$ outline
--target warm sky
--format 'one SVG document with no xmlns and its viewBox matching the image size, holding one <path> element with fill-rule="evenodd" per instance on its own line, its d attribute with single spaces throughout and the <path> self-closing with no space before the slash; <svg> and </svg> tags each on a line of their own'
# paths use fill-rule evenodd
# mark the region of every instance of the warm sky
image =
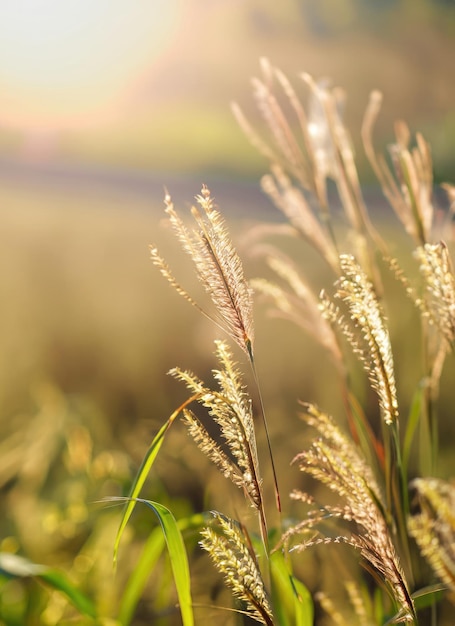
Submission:
<svg viewBox="0 0 455 626">
<path fill-rule="evenodd" d="M 115 148 L 123 160 L 141 160 L 147 145 L 147 160 L 153 147 L 161 165 L 165 161 L 163 148 L 173 163 L 175 152 L 191 154 L 192 162 L 197 162 L 196 151 L 204 147 L 207 162 L 213 163 L 215 149 L 225 167 L 231 136 L 229 100 L 236 99 L 244 106 L 251 101 L 250 78 L 259 71 L 259 58 L 265 54 L 294 81 L 303 70 L 317 78 L 328 76 L 348 91 L 348 118 L 358 126 L 372 88 L 385 92 L 381 132 L 390 132 L 396 117 L 406 118 L 413 127 L 428 131 L 436 152 L 448 163 L 453 153 L 448 138 L 452 137 L 454 92 L 453 67 L 454 46 L 452 13 L 435 0 L 415 0 L 411 2 L 375 3 L 370 0 L 227 0 L 0 0 L 0 137 L 24 138 L 26 151 L 53 145 L 55 138 L 77 136 L 82 142 L 99 130 L 101 134 L 85 148 L 110 157 Z"/>
<path fill-rule="evenodd" d="M 1 0 L 0 5 L 0 125 L 33 129 L 96 123 L 103 117 L 109 117 L 134 86 L 144 75 L 153 71 L 153 66 L 175 38 L 183 0 Z"/>
</svg>

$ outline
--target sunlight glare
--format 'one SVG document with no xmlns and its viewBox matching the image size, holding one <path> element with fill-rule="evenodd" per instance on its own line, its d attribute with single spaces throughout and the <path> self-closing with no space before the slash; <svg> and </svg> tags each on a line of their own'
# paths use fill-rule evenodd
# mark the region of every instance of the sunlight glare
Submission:
<svg viewBox="0 0 455 626">
<path fill-rule="evenodd" d="M 115 106 L 140 77 L 152 68 L 171 41 L 175 33 L 181 0 L 76 0 L 3 0 L 0 4 L 0 124 L 15 126 L 49 126 L 70 125 L 107 112 L 111 106 Z"/>
</svg>

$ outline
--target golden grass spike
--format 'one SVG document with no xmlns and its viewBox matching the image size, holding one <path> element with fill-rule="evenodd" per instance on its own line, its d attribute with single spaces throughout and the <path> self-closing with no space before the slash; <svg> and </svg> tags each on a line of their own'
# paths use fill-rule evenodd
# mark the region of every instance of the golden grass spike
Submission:
<svg viewBox="0 0 455 626">
<path fill-rule="evenodd" d="M 302 471 L 324 484 L 342 499 L 339 505 L 323 507 L 310 512 L 303 521 L 285 534 L 284 539 L 289 543 L 294 536 L 299 533 L 308 534 L 308 530 L 316 528 L 329 518 L 339 519 L 353 525 L 352 533 L 336 537 L 312 538 L 293 549 L 302 550 L 311 545 L 335 541 L 347 543 L 360 551 L 365 561 L 366 566 L 378 575 L 408 622 L 415 618 L 415 613 L 407 582 L 384 515 L 383 497 L 371 469 L 353 442 L 344 435 L 331 418 L 312 405 L 308 405 L 302 419 L 318 431 L 319 436 L 308 449 L 296 456 L 294 460 Z M 307 496 L 294 492 L 294 498 L 305 502 Z"/>
<path fill-rule="evenodd" d="M 241 379 L 240 374 L 226 343 L 220 341 L 216 341 L 218 359 L 223 366 L 222 370 L 214 371 L 214 377 L 218 381 L 222 395 L 228 400 L 230 406 L 241 423 L 243 433 L 245 437 L 250 450 L 248 456 L 252 459 L 248 462 L 254 465 L 255 473 L 258 473 L 258 460 L 256 442 L 251 400 L 245 389 L 243 381 Z M 251 469 L 246 466 L 246 470 Z"/>
<path fill-rule="evenodd" d="M 382 93 L 376 90 L 370 94 L 368 106 L 365 112 L 362 127 L 362 139 L 367 157 L 381 185 L 384 194 L 404 226 L 409 235 L 416 239 L 418 234 L 416 229 L 416 225 L 414 220 L 409 212 L 407 204 L 395 179 L 383 156 L 376 153 L 373 140 L 373 132 L 376 121 L 379 114 L 382 102 Z M 402 133 L 398 132 L 398 142 L 403 138 Z"/>
<path fill-rule="evenodd" d="M 417 543 L 422 553 L 439 579 L 455 591 L 455 485 L 438 479 L 432 478 L 420 478 L 413 481 L 413 487 L 417 490 L 420 506 L 420 512 L 408 520 L 408 530 Z"/>
<path fill-rule="evenodd" d="M 302 134 L 303 143 L 305 150 L 302 154 L 302 171 L 304 178 L 310 181 L 316 181 L 317 173 L 316 169 L 315 156 L 312 147 L 312 141 L 309 130 L 308 117 L 292 85 L 284 73 L 277 68 L 274 68 L 274 72 L 277 79 L 294 111 L 299 122 L 299 127 Z M 321 190 L 323 187 L 322 180 L 321 182 Z M 314 183 L 310 183 L 309 188 Z M 315 187 L 319 187 L 318 183 Z"/>
<path fill-rule="evenodd" d="M 191 230 L 187 228 L 176 211 L 169 195 L 165 197 L 166 211 L 173 229 L 186 253 L 190 256 L 195 265 L 198 278 L 214 303 L 217 313 L 217 319 L 206 312 L 175 279 L 169 267 L 160 255 L 155 247 L 151 245 L 151 256 L 154 263 L 176 291 L 208 318 L 221 328 L 251 357 L 253 349 L 253 341 L 254 331 L 252 309 L 252 295 L 244 274 L 242 264 L 230 239 L 223 219 L 219 212 L 214 209 L 213 202 L 208 188 L 204 186 L 197 200 L 203 210 L 203 214 L 194 206 L 192 212 L 198 228 Z"/>
<path fill-rule="evenodd" d="M 214 511 L 215 520 L 221 531 L 221 535 L 208 527 L 202 531 L 201 547 L 208 552 L 215 566 L 223 575 L 227 584 L 235 596 L 245 603 L 249 614 L 255 620 L 268 626 L 273 626 L 273 619 L 271 607 L 255 557 L 250 552 L 247 540 L 242 533 L 242 527 L 230 519 Z"/>
<path fill-rule="evenodd" d="M 324 611 L 330 618 L 334 626 L 352 626 L 352 621 L 348 621 L 340 611 L 336 607 L 333 601 L 325 592 L 319 591 L 315 596 L 315 598 L 319 603 Z"/>
<path fill-rule="evenodd" d="M 314 81 L 307 73 L 301 76 L 311 90 L 310 95 L 308 121 L 310 134 L 317 165 L 317 178 L 323 185 L 326 178 L 333 178 L 336 184 L 344 212 L 354 230 L 357 234 L 357 254 L 358 258 L 364 257 L 364 265 L 369 268 L 369 273 L 374 276 L 374 261 L 371 256 L 371 251 L 367 244 L 369 240 L 373 241 L 380 249 L 385 250 L 385 245 L 378 233 L 371 223 L 363 198 L 360 186 L 351 139 L 342 118 L 342 113 L 344 108 L 345 94 L 340 88 L 331 88 L 327 80 Z M 327 200 L 321 194 L 317 197 L 322 207 Z"/>
<path fill-rule="evenodd" d="M 407 231 L 419 245 L 424 245 L 430 239 L 434 216 L 434 210 L 432 202 L 433 181 L 431 151 L 429 145 L 420 133 L 416 135 L 416 146 L 413 150 L 409 147 L 410 133 L 406 124 L 402 122 L 396 123 L 395 128 L 396 142 L 388 148 L 392 159 L 394 173 L 389 167 L 384 157 L 377 154 L 374 148 L 372 136 L 375 123 L 378 116 L 383 96 L 377 91 L 373 91 L 364 118 L 362 128 L 362 138 L 367 156 L 381 185 L 384 194 Z"/>
<path fill-rule="evenodd" d="M 211 394 L 211 392 L 199 378 L 191 372 L 187 370 L 184 371 L 176 367 L 171 369 L 168 373 L 175 378 L 185 383 L 187 387 L 192 393 L 197 394 L 202 398 L 203 398 L 207 395 Z"/>
<path fill-rule="evenodd" d="M 228 236 L 223 218 L 213 207 L 213 202 L 208 189 L 204 186 L 197 200 L 204 212 L 202 216 L 196 207 L 192 207 L 192 213 L 201 229 L 198 241 L 200 254 L 194 257 L 200 280 L 211 297 L 231 337 L 248 355 L 259 394 L 262 421 L 264 426 L 272 470 L 277 507 L 281 511 L 280 497 L 276 472 L 268 429 L 253 353 L 253 335 L 254 331 L 252 309 L 252 291 L 244 276 L 242 264 L 233 245 Z M 260 510 L 262 528 L 265 529 L 265 518 L 261 504 Z"/>
<path fill-rule="evenodd" d="M 362 588 L 357 583 L 352 580 L 347 580 L 344 586 L 349 597 L 350 602 L 359 625 L 364 626 L 374 626 L 372 621 L 367 612 L 367 608 L 365 602 L 365 598 L 362 592 Z"/>
<path fill-rule="evenodd" d="M 203 211 L 203 215 L 196 207 L 192 207 L 192 213 L 200 229 L 195 235 L 195 241 L 196 245 L 191 255 L 196 266 L 199 279 L 213 301 L 229 335 L 249 356 L 252 349 L 254 335 L 252 293 L 244 275 L 242 263 L 228 235 L 224 220 L 219 212 L 215 210 L 209 190 L 204 186 L 197 200 Z"/>
<path fill-rule="evenodd" d="M 200 194 L 196 198 L 200 208 L 192 207 L 191 211 L 198 228 L 190 231 L 185 225 L 175 210 L 169 195 L 165 198 L 166 210 L 173 228 L 184 249 L 188 253 L 195 265 L 198 278 L 215 305 L 218 317 L 217 319 L 206 313 L 175 280 L 170 270 L 156 250 L 152 247 L 152 259 L 164 275 L 180 294 L 230 336 L 248 356 L 257 383 L 253 350 L 254 331 L 252 291 L 245 278 L 241 261 L 231 241 L 221 214 L 216 210 L 208 188 L 204 184 Z M 278 509 L 281 510 L 276 474 L 268 429 L 261 397 L 260 399 L 262 420 L 264 425 L 273 475 Z M 266 528 L 264 511 L 261 503 L 260 510 L 263 535 Z"/>
<path fill-rule="evenodd" d="M 218 384 L 219 390 L 211 390 L 193 374 L 176 368 L 171 370 L 171 375 L 185 383 L 189 390 L 197 395 L 197 401 L 207 409 L 211 417 L 218 425 L 227 451 L 212 437 L 191 411 L 184 411 L 185 420 L 191 435 L 199 447 L 237 487 L 242 488 L 250 503 L 258 512 L 261 530 L 265 545 L 267 545 L 267 528 L 263 502 L 260 472 L 251 403 L 240 374 L 226 343 L 219 340 L 215 342 L 217 347 L 217 357 L 221 367 L 213 371 L 213 375 Z"/>
<path fill-rule="evenodd" d="M 304 162 L 302 156 L 300 148 L 295 139 L 292 130 L 284 113 L 277 99 L 269 86 L 259 79 L 254 79 L 253 84 L 254 94 L 258 108 L 268 126 L 273 139 L 277 154 L 277 162 L 284 162 L 295 173 L 304 171 L 303 166 Z"/>
<path fill-rule="evenodd" d="M 325 296 L 322 300 L 322 309 L 327 318 L 338 323 L 343 333 L 360 359 L 369 378 L 372 387 L 377 393 L 382 416 L 387 425 L 397 421 L 398 417 L 398 405 L 391 345 L 385 317 L 372 285 L 363 271 L 351 255 L 341 255 L 340 260 L 342 272 L 342 277 L 336 282 L 337 290 L 334 296 L 344 301 L 355 329 L 360 330 L 360 338 L 356 337 L 337 308 L 330 304 Z"/>
<path fill-rule="evenodd" d="M 224 476 L 232 481 L 236 486 L 244 488 L 244 477 L 237 466 L 226 454 L 222 448 L 218 445 L 192 411 L 186 409 L 184 412 L 184 417 L 188 428 L 188 432 L 201 450 L 221 471 Z"/>
<path fill-rule="evenodd" d="M 437 327 L 448 344 L 453 346 L 455 339 L 455 279 L 448 249 L 443 241 L 436 244 L 427 244 L 416 249 L 415 255 L 420 264 L 419 270 L 425 285 L 424 307 L 430 317 L 432 323 Z"/>
<path fill-rule="evenodd" d="M 264 191 L 271 199 L 275 205 L 286 217 L 299 234 L 318 251 L 337 276 L 339 272 L 338 254 L 332 239 L 327 235 L 327 229 L 323 228 L 311 209 L 302 191 L 293 184 L 281 167 L 276 164 L 271 166 L 271 174 L 263 177 L 261 184 Z"/>
<path fill-rule="evenodd" d="M 150 246 L 150 251 L 151 259 L 154 265 L 157 266 L 163 276 L 170 284 L 174 288 L 177 293 L 183 297 L 193 306 L 206 317 L 209 317 L 205 312 L 180 284 L 173 275 L 172 271 L 166 262 L 161 256 L 155 246 Z"/>
</svg>

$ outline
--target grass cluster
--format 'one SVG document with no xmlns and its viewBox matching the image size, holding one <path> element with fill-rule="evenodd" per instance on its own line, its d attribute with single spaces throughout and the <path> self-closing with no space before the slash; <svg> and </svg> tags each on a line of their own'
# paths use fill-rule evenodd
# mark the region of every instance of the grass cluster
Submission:
<svg viewBox="0 0 455 626">
<path fill-rule="evenodd" d="M 203 306 L 180 284 L 155 246 L 151 248 L 152 259 L 171 286 L 243 351 L 252 374 L 251 391 L 226 339 L 217 340 L 212 382 L 206 382 L 190 371 L 175 368 L 169 373 L 187 386 L 190 395 L 175 411 L 153 440 L 136 480 L 119 530 L 116 547 L 170 426 L 181 415 L 194 442 L 228 480 L 243 491 L 246 505 L 258 514 L 256 525 L 246 511 L 238 510 L 235 520 L 224 511 L 213 511 L 213 520 L 203 527 L 201 543 L 236 598 L 236 611 L 266 625 L 313 624 L 313 602 L 294 569 L 300 555 L 317 546 L 329 552 L 337 548 L 328 544 L 350 545 L 354 562 L 359 559 L 366 573 L 343 579 L 348 608 L 339 609 L 322 585 L 317 598 L 334 624 L 439 623 L 455 591 L 455 558 L 454 488 L 438 467 L 439 434 L 437 408 L 440 383 L 446 357 L 452 353 L 455 337 L 455 281 L 448 246 L 439 236 L 450 236 L 451 209 L 445 216 L 436 216 L 432 201 L 433 183 L 430 147 L 419 133 L 413 146 L 405 123 L 396 123 L 396 141 L 390 148 L 389 160 L 375 151 L 372 135 L 382 96 L 373 91 L 364 119 L 362 133 L 366 153 L 385 194 L 413 245 L 413 276 L 406 274 L 373 223 L 362 196 L 348 133 L 342 121 L 344 94 L 302 75 L 308 93 L 305 106 L 284 74 L 264 60 L 262 78 L 253 81 L 255 96 L 269 134 L 259 135 L 236 106 L 235 113 L 250 140 L 270 162 L 270 173 L 263 178 L 263 188 L 288 221 L 273 227 L 267 233 L 293 237 L 314 248 L 334 276 L 333 288 L 316 293 L 309 286 L 302 271 L 289 256 L 254 236 L 250 249 L 262 256 L 275 277 L 247 282 L 242 263 L 207 187 L 203 187 L 192 210 L 193 226 L 185 223 L 166 196 L 166 213 L 178 240 L 194 264 L 198 280 L 212 300 L 213 310 Z M 302 404 L 301 418 L 317 435 L 292 461 L 301 471 L 335 495 L 326 499 L 310 487 L 292 490 L 291 498 L 300 504 L 298 520 L 290 518 L 280 488 L 256 364 L 253 312 L 253 291 L 269 300 L 274 313 L 304 327 L 332 358 L 334 383 L 341 386 L 346 426 L 313 404 Z M 421 373 L 405 414 L 397 389 L 393 349 L 389 330 L 387 274 L 392 275 L 414 306 L 420 323 L 413 338 L 421 344 Z M 359 375 L 349 353 L 359 362 L 376 400 L 378 421 L 371 420 L 374 412 L 356 399 L 352 380 Z M 260 467 L 256 431 L 263 428 L 267 455 L 277 514 L 266 497 L 266 486 Z M 185 625 L 193 624 L 194 612 L 188 610 L 189 578 L 180 576 L 176 581 Z M 343 213 L 335 217 L 328 197 L 328 180 L 335 184 Z M 169 542 L 179 532 L 176 524 L 164 532 Z M 455 190 L 447 185 L 449 200 L 453 202 Z"/>
<path fill-rule="evenodd" d="M 106 264 L 98 283 L 91 268 L 101 246 L 72 247 L 82 223 L 71 225 L 71 238 L 61 238 L 54 258 L 46 244 L 38 250 L 40 262 L 51 267 L 60 294 L 83 270 L 93 287 L 64 305 L 56 299 L 47 334 L 58 331 L 62 314 L 72 321 L 71 341 L 87 340 L 84 319 L 104 288 L 111 326 L 99 326 L 88 360 L 101 351 L 105 359 L 90 370 L 93 386 L 107 362 L 111 370 L 111 394 L 141 376 L 141 405 L 136 412 L 127 400 L 139 393 L 133 382 L 115 423 L 74 389 L 64 394 L 49 380 L 35 385 L 33 412 L 3 421 L 0 466 L 2 533 L 0 540 L 0 624 L 128 624 L 261 623 L 276 625 L 413 623 L 449 626 L 455 597 L 455 514 L 450 424 L 455 323 L 455 289 L 450 248 L 454 190 L 446 186 L 450 209 L 439 210 L 433 198 L 431 150 L 420 134 L 413 141 L 405 124 L 396 124 L 396 139 L 387 157 L 377 152 L 372 137 L 381 95 L 373 93 L 361 128 L 365 151 L 396 217 L 393 223 L 368 210 L 359 183 L 350 138 L 343 120 L 344 94 L 304 75 L 298 87 L 264 60 L 261 77 L 252 83 L 264 124 L 255 127 L 237 106 L 234 111 L 248 138 L 271 164 L 262 186 L 281 214 L 281 219 L 236 230 L 236 246 L 208 188 L 203 186 L 187 221 L 166 195 L 166 224 L 188 256 L 171 268 L 156 246 L 151 247 L 152 260 L 170 284 L 203 317 L 180 317 L 177 302 L 160 314 L 158 300 L 166 298 L 158 271 L 152 288 L 134 302 L 138 285 L 148 285 L 142 274 L 132 286 L 131 274 L 146 261 L 130 257 L 139 240 L 126 226 L 120 234 L 130 247 L 120 248 L 117 238 L 102 249 Z M 52 350 L 65 361 L 68 380 L 74 366 L 61 328 Z M 127 334 L 130 351 L 125 361 L 110 340 L 99 341 L 106 336 Z M 119 525 L 119 507 L 89 505 L 105 498 L 126 506 Z M 172 375 L 164 384 L 147 385 L 167 367 Z M 194 292 L 186 288 L 191 260 L 197 274 Z M 62 260 L 67 252 L 78 260 L 64 276 Z M 131 461 L 147 449 L 135 481 Z M 153 424 L 139 419 L 150 412 L 147 397 L 154 395 Z M 110 213 L 110 228 L 117 230 L 124 218 Z M 160 418 L 171 402 L 175 404 L 167 421 Z M 39 339 L 29 330 L 30 353 Z M 134 321 L 149 332 L 135 336 Z M 7 286 L 17 289 L 21 278 L 18 274 Z M 136 357 L 149 351 L 154 355 L 144 362 Z M 117 572 L 111 571 L 113 545 Z M 213 335 L 215 355 L 208 353 Z M 264 321 L 264 310 L 276 319 Z M 85 305 L 73 312 L 74 301 Z"/>
</svg>

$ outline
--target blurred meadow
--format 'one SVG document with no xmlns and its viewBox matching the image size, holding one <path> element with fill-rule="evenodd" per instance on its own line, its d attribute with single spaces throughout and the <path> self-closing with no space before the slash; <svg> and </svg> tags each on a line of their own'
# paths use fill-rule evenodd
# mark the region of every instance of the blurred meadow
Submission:
<svg viewBox="0 0 455 626">
<path fill-rule="evenodd" d="M 121 509 L 98 502 L 104 497 L 126 495 L 151 439 L 185 395 L 166 372 L 176 364 L 206 377 L 213 366 L 213 328 L 170 289 L 149 260 L 149 243 L 159 245 L 185 285 L 194 285 L 191 273 L 163 221 L 163 198 L 167 188 L 177 208 L 187 208 L 206 183 L 226 218 L 249 278 L 264 272 L 258 260 L 248 256 L 247 229 L 257 223 L 281 219 L 260 189 L 259 180 L 267 165 L 246 140 L 230 109 L 233 100 L 254 120 L 251 77 L 258 74 L 260 57 L 266 56 L 296 84 L 299 72 L 330 78 L 347 92 L 345 117 L 357 155 L 361 181 L 382 233 L 394 235 L 398 224 L 376 185 L 360 144 L 360 123 L 372 88 L 384 92 L 384 104 L 375 134 L 379 148 L 391 141 L 395 119 L 405 119 L 413 131 L 420 129 L 433 148 L 435 182 L 453 181 L 455 157 L 455 3 L 450 0 L 148 0 L 13 1 L 0 5 L 0 551 L 48 566 L 80 589 L 95 606 L 98 619 L 79 609 L 81 600 L 57 590 L 24 564 L 24 576 L 7 576 L 0 571 L 0 625 L 105 624 L 179 624 L 166 558 L 159 561 L 138 604 L 120 601 L 145 543 L 156 523 L 149 511 L 138 509 L 123 539 L 115 573 L 111 557 Z M 335 387 L 330 363 L 317 356 L 314 340 L 279 320 L 270 320 L 258 301 L 256 308 L 257 360 L 284 495 L 302 479 L 288 464 L 305 443 L 304 435 L 295 436 L 298 399 L 319 403 L 327 412 L 341 413 L 341 400 Z M 224 497 L 218 476 L 179 426 L 166 444 L 145 490 L 147 496 L 169 505 L 177 518 L 214 507 Z M 415 381 L 416 348 L 402 331 L 413 321 L 412 306 L 397 295 L 398 324 L 393 328 L 397 351 L 410 357 L 397 363 L 397 377 L 403 397 Z M 441 466 L 453 475 L 453 422 L 448 421 L 453 363 L 441 388 Z M 309 251 L 296 248 L 294 252 L 311 271 L 311 282 L 317 289 L 327 285 L 328 276 Z M 308 556 L 307 585 L 316 587 L 324 569 L 316 556 Z M 199 593 L 210 567 L 207 561 L 195 559 Z M 220 623 L 232 617 L 215 614 Z M 359 382 L 359 395 L 368 393 Z"/>
</svg>

